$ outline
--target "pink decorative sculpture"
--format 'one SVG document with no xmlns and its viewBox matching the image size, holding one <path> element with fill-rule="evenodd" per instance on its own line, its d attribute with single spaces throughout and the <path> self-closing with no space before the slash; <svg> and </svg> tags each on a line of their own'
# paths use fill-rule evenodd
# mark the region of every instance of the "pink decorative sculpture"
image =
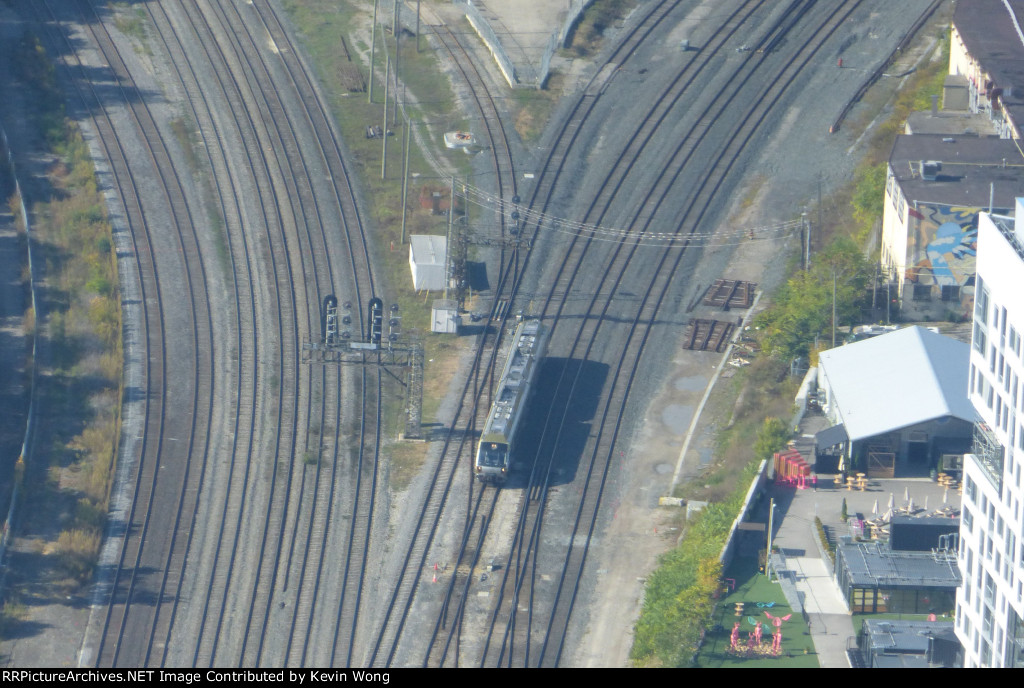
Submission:
<svg viewBox="0 0 1024 688">
<path fill-rule="evenodd" d="M 754 631 L 755 640 L 757 645 L 761 645 L 763 631 L 761 622 L 757 621 Z"/>
<path fill-rule="evenodd" d="M 736 622 L 732 630 L 730 638 L 730 643 L 731 649 L 736 650 L 738 646 L 739 638 L 739 632 L 740 622 Z"/>
<path fill-rule="evenodd" d="M 772 622 L 774 626 L 772 650 L 775 655 L 780 654 L 782 639 L 781 626 L 784 621 L 788 621 L 793 614 L 789 614 L 783 617 L 772 616 L 767 610 L 765 614 Z"/>
</svg>

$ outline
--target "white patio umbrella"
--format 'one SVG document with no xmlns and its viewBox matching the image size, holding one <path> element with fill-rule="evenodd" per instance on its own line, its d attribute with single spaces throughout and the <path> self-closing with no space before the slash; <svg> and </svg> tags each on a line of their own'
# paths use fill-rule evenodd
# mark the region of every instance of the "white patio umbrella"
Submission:
<svg viewBox="0 0 1024 688">
<path fill-rule="evenodd" d="M 944 490 L 942 501 L 944 505 L 947 503 L 948 493 L 948 488 L 947 486 Z"/>
<path fill-rule="evenodd" d="M 926 512 L 928 508 L 928 495 L 925 496 L 923 507 Z"/>
<path fill-rule="evenodd" d="M 907 507 L 908 513 L 912 513 L 914 510 L 914 506 L 913 499 L 911 496 L 908 501 L 908 505 Z"/>
<path fill-rule="evenodd" d="M 872 509 L 872 515 L 877 515 L 878 511 L 878 502 L 877 497 L 874 501 Z"/>
<path fill-rule="evenodd" d="M 887 505 L 888 510 L 892 510 L 894 506 L 894 494 L 890 491 L 890 496 Z"/>
<path fill-rule="evenodd" d="M 905 486 L 904 495 L 904 500 L 905 502 L 909 501 L 910 498 L 909 493 L 909 488 Z"/>
</svg>

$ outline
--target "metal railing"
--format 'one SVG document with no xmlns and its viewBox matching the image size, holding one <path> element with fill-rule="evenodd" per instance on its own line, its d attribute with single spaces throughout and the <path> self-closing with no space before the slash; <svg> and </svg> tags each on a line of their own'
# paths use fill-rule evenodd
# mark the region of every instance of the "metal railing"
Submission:
<svg viewBox="0 0 1024 688">
<path fill-rule="evenodd" d="M 974 425 L 973 453 L 982 471 L 1001 495 L 1001 485 L 1003 473 L 1004 450 L 998 439 L 991 429 L 987 424 L 979 422 Z"/>
</svg>

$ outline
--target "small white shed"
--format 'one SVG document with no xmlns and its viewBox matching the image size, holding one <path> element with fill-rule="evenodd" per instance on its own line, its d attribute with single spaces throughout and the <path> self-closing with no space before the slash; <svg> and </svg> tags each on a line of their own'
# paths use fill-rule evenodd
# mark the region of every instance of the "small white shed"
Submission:
<svg viewBox="0 0 1024 688">
<path fill-rule="evenodd" d="M 414 289 L 418 291 L 425 290 L 443 290 L 445 286 L 445 271 L 447 240 L 445 236 L 435 235 L 410 235 L 410 263 Z"/>
<path fill-rule="evenodd" d="M 458 309 L 457 302 L 453 300 L 439 300 L 433 301 L 432 308 L 431 331 L 437 333 L 448 333 L 457 334 L 462 320 L 458 314 Z"/>
</svg>

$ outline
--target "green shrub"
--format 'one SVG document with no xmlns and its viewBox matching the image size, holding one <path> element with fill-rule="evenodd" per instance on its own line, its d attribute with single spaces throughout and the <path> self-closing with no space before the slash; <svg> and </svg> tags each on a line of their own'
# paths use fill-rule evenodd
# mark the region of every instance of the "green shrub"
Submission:
<svg viewBox="0 0 1024 688">
<path fill-rule="evenodd" d="M 97 558 L 101 537 L 96 530 L 73 529 L 59 533 L 56 551 L 60 568 L 70 577 L 83 581 L 90 577 Z"/>
</svg>

